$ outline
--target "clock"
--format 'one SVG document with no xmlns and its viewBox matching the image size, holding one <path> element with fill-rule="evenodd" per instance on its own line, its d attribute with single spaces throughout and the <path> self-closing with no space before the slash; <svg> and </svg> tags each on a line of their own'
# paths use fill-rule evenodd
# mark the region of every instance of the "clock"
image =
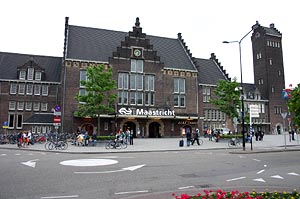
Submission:
<svg viewBox="0 0 300 199">
<path fill-rule="evenodd" d="M 134 49 L 133 54 L 135 54 L 133 55 L 137 57 L 141 56 L 142 53 L 140 49 Z"/>
</svg>

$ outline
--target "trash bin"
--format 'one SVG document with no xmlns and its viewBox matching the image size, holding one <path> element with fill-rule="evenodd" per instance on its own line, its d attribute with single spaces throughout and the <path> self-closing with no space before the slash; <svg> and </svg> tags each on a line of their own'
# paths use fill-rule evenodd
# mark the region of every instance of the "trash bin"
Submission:
<svg viewBox="0 0 300 199">
<path fill-rule="evenodd" d="M 179 141 L 179 147 L 183 147 L 184 145 L 184 140 L 183 139 Z"/>
</svg>

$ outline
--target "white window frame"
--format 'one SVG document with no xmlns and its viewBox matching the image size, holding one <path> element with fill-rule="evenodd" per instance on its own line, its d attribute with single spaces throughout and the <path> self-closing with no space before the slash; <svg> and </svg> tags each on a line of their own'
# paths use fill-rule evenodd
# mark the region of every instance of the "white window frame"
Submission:
<svg viewBox="0 0 300 199">
<path fill-rule="evenodd" d="M 36 71 L 35 74 L 35 80 L 40 81 L 41 81 L 42 73 L 41 71 Z"/>
<path fill-rule="evenodd" d="M 28 68 L 27 80 L 33 80 L 34 74 L 34 68 Z"/>
<path fill-rule="evenodd" d="M 47 85 L 42 85 L 42 96 L 48 96 L 48 94 L 49 86 Z"/>
<path fill-rule="evenodd" d="M 25 80 L 26 78 L 26 71 L 24 70 L 20 70 L 19 75 L 19 80 Z"/>
<path fill-rule="evenodd" d="M 25 90 L 26 86 L 24 83 L 20 83 L 19 85 L 18 94 L 23 95 L 25 94 Z"/>
<path fill-rule="evenodd" d="M 17 92 L 17 84 L 12 82 L 10 85 L 10 94 L 16 94 Z"/>
<path fill-rule="evenodd" d="M 32 102 L 26 102 L 25 107 L 26 112 L 27 111 L 31 111 L 32 109 Z"/>
<path fill-rule="evenodd" d="M 16 102 L 14 101 L 9 101 L 9 110 L 16 110 Z"/>
</svg>

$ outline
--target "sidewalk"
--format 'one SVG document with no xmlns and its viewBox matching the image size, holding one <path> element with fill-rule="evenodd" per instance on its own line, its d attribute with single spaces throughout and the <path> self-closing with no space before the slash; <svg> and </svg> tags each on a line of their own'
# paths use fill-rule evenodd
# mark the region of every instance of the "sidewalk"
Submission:
<svg viewBox="0 0 300 199">
<path fill-rule="evenodd" d="M 289 141 L 289 135 L 265 135 L 263 141 L 256 141 L 253 138 L 252 147 L 251 151 L 251 143 L 246 143 L 245 151 L 243 151 L 242 147 L 238 148 L 228 148 L 228 139 L 222 139 L 218 142 L 208 141 L 208 138 L 200 137 L 203 141 L 203 145 L 192 145 L 189 147 L 186 146 L 186 139 L 184 139 L 184 146 L 179 148 L 179 141 L 182 138 L 138 138 L 134 139 L 134 145 L 130 145 L 125 149 L 105 149 L 105 141 L 100 142 L 95 146 L 74 146 L 69 143 L 68 149 L 64 150 L 53 150 L 48 152 L 73 153 L 88 153 L 92 154 L 103 153 L 113 153 L 144 152 L 167 151 L 204 150 L 215 149 L 221 149 L 236 153 L 247 153 L 270 152 L 275 152 L 295 150 L 300 151 L 300 136 L 295 138 L 295 141 Z M 49 151 L 44 149 L 44 144 L 37 144 L 31 145 L 27 148 L 23 148 L 19 149 L 15 143 L 15 145 L 9 144 L 0 145 L 1 149 L 27 150 L 40 151 Z"/>
</svg>

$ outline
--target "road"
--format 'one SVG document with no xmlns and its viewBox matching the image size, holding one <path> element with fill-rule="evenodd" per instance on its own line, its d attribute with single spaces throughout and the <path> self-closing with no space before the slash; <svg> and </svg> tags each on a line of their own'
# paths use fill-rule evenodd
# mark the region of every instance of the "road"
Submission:
<svg viewBox="0 0 300 199">
<path fill-rule="evenodd" d="M 127 153 L 101 154 L 74 154 L 52 153 L 33 151 L 19 151 L 0 149 L 0 180 L 1 186 L 0 199 L 7 199 L 45 199 L 64 198 L 99 199 L 142 198 L 146 199 L 154 198 L 159 199 L 172 198 L 171 193 L 196 193 L 200 190 L 207 189 L 221 189 L 228 190 L 237 189 L 246 191 L 259 190 L 288 190 L 299 189 L 300 173 L 300 165 L 299 152 L 295 151 L 271 153 L 237 154 L 233 154 L 225 150 L 217 150 L 153 152 Z"/>
</svg>

